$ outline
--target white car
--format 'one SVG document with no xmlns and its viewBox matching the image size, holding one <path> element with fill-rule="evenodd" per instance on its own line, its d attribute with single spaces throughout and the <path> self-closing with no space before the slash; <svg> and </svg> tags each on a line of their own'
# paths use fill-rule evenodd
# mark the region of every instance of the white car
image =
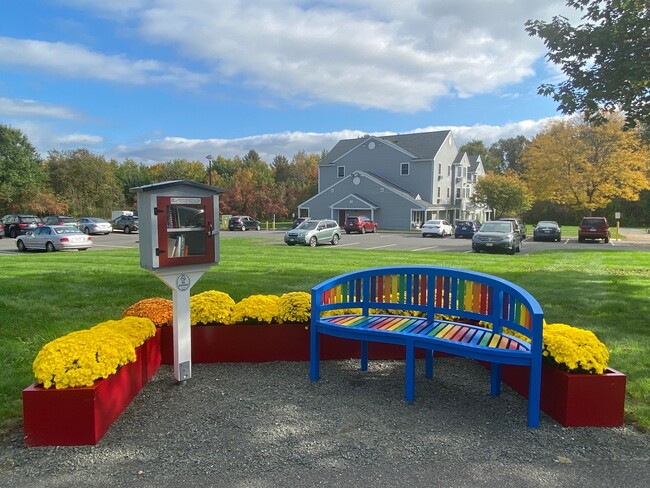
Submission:
<svg viewBox="0 0 650 488">
<path fill-rule="evenodd" d="M 18 250 L 22 252 L 32 249 L 38 249 L 50 252 L 66 249 L 77 249 L 84 252 L 93 245 L 91 237 L 85 234 L 73 226 L 45 225 L 16 238 L 16 243 Z"/>
<path fill-rule="evenodd" d="M 443 237 L 454 234 L 454 231 L 452 226 L 448 221 L 444 220 L 428 220 L 422 225 L 421 230 L 422 237 L 433 236 L 439 236 Z"/>
</svg>

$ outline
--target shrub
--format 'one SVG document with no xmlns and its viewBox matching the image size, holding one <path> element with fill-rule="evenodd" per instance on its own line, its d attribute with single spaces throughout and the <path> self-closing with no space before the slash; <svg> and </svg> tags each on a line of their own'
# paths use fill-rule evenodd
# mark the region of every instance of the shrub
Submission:
<svg viewBox="0 0 650 488">
<path fill-rule="evenodd" d="M 543 340 L 543 357 L 556 366 L 568 372 L 601 374 L 608 367 L 609 353 L 606 347 L 596 336 L 593 332 L 559 323 L 545 325 Z"/>
<path fill-rule="evenodd" d="M 252 295 L 242 300 L 235 305 L 232 314 L 232 323 L 249 323 L 253 324 L 266 323 L 271 323 L 278 320 L 279 310 L 279 304 L 280 298 L 275 295 Z"/>
</svg>

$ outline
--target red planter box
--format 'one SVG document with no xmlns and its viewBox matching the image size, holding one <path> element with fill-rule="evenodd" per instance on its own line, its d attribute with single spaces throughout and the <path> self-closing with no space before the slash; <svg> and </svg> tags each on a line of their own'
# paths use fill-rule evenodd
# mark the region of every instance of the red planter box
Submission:
<svg viewBox="0 0 650 488">
<path fill-rule="evenodd" d="M 149 339 L 138 349 L 142 349 L 142 370 L 143 386 L 147 383 L 160 367 L 161 363 L 161 333 L 160 329 L 156 329 L 156 336 Z"/>
<path fill-rule="evenodd" d="M 136 361 L 120 368 L 115 375 L 99 380 L 91 387 L 58 389 L 52 388 L 46 389 L 35 384 L 23 389 L 23 406 L 25 443 L 29 446 L 59 445 L 63 446 L 96 444 L 129 404 L 160 365 L 160 333 L 136 349 Z"/>
<path fill-rule="evenodd" d="M 600 375 L 567 373 L 543 362 L 541 390 L 541 409 L 565 427 L 611 427 L 622 426 L 624 422 L 624 410 L 626 375 L 610 368 Z M 502 380 L 522 396 L 528 398 L 529 367 L 503 365 L 502 370 Z"/>
<path fill-rule="evenodd" d="M 191 327 L 192 355 L 192 363 L 239 362 L 298 361 L 308 361 L 310 336 L 307 324 L 290 324 L 244 325 L 218 325 L 196 326 Z M 360 358 L 360 341 L 342 339 L 321 334 L 321 359 L 326 360 Z M 369 347 L 369 359 L 405 359 L 405 352 L 402 346 L 370 342 Z M 161 340 L 162 364 L 173 364 L 173 327 L 161 327 Z M 425 357 L 422 353 L 419 357 Z"/>
</svg>

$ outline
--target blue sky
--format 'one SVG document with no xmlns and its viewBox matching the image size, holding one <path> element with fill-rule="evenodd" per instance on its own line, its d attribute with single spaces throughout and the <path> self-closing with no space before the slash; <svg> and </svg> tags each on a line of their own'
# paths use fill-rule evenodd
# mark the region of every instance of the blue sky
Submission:
<svg viewBox="0 0 650 488">
<path fill-rule="evenodd" d="M 535 94 L 540 83 L 559 80 L 560 70 L 545 63 L 543 42 L 524 33 L 524 23 L 528 18 L 549 20 L 554 15 L 576 16 L 559 0 L 245 0 L 9 0 L 0 2 L 0 123 L 22 130 L 40 153 L 84 147 L 119 161 L 129 158 L 149 163 L 183 158 L 205 162 L 205 155 L 232 157 L 254 149 L 269 163 L 277 153 L 290 157 L 300 150 L 320 153 L 346 137 L 451 129 L 459 145 L 476 138 L 489 144 L 503 137 L 534 136 L 550 118 L 558 116 L 553 100 Z"/>
</svg>

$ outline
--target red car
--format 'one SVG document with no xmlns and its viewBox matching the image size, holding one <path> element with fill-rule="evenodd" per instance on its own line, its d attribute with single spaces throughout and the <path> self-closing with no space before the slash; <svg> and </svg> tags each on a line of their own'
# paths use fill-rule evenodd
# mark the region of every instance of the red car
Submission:
<svg viewBox="0 0 650 488">
<path fill-rule="evenodd" d="M 344 225 L 344 229 L 347 234 L 349 234 L 352 232 L 357 232 L 361 234 L 365 234 L 367 232 L 371 232 L 373 233 L 378 231 L 378 227 L 377 223 L 364 216 L 355 216 L 353 217 L 347 217 Z"/>
<path fill-rule="evenodd" d="M 605 217 L 583 217 L 583 218 L 579 225 L 578 236 L 579 242 L 584 242 L 587 240 L 593 240 L 602 239 L 604 243 L 608 243 L 610 238 L 610 230 L 608 222 Z"/>
</svg>

